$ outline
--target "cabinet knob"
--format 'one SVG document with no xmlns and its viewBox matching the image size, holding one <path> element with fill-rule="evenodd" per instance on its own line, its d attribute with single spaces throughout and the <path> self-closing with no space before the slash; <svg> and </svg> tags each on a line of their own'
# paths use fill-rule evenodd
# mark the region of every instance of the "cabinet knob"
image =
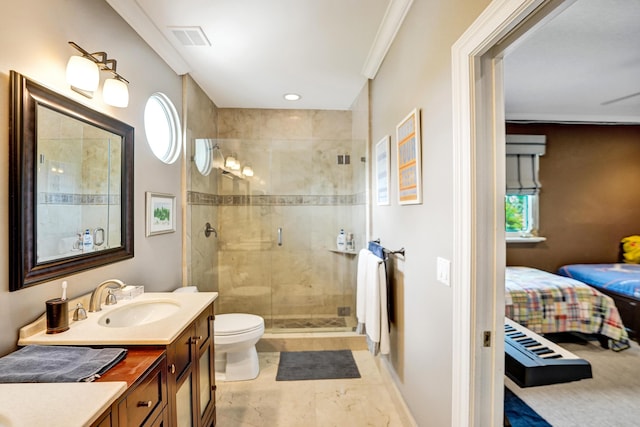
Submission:
<svg viewBox="0 0 640 427">
<path fill-rule="evenodd" d="M 203 339 L 203 337 L 201 336 L 196 336 L 192 337 L 192 339 L 193 344 L 194 343 L 199 343 L 197 342 Z"/>
<path fill-rule="evenodd" d="M 139 401 L 137 405 L 139 407 L 151 407 L 153 404 L 153 402 L 151 401 Z"/>
<path fill-rule="evenodd" d="M 169 368 L 169 370 L 171 374 L 175 374 L 176 370 L 175 364 L 171 364 Z"/>
</svg>

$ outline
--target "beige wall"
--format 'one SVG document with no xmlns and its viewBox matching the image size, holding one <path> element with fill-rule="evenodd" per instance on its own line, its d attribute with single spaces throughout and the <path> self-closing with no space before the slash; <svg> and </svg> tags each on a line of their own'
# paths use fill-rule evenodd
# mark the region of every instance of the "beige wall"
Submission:
<svg viewBox="0 0 640 427">
<path fill-rule="evenodd" d="M 406 248 L 406 261 L 397 261 L 395 272 L 396 319 L 393 328 L 391 361 L 399 388 L 419 426 L 447 426 L 451 424 L 452 361 L 452 289 L 436 281 L 436 260 L 438 256 L 451 259 L 453 232 L 452 215 L 452 132 L 451 46 L 488 4 L 488 0 L 477 1 L 465 0 L 441 1 L 415 0 L 378 74 L 371 84 L 371 98 L 372 144 L 390 134 L 394 145 L 396 141 L 395 126 L 414 108 L 420 108 L 422 115 L 422 141 L 423 201 L 421 205 L 399 206 L 397 202 L 396 155 L 392 148 L 391 206 L 373 206 L 373 237 L 380 237 L 383 245 L 391 249 Z"/>
<path fill-rule="evenodd" d="M 0 19 L 0 120 L 3 130 L 0 134 L 0 169 L 6 172 L 0 175 L 0 199 L 4 208 L 0 210 L 0 235 L 5 236 L 0 252 L 0 277 L 4 278 L 0 294 L 0 355 L 15 349 L 19 328 L 33 320 L 44 312 L 45 300 L 59 296 L 61 279 L 15 292 L 8 292 L 8 245 L 6 238 L 8 231 L 8 175 L 9 71 L 14 70 L 58 92 L 127 123 L 135 127 L 134 259 L 128 260 L 64 278 L 69 282 L 68 296 L 74 297 L 88 292 L 105 279 L 118 278 L 132 284 L 143 284 L 148 291 L 160 291 L 173 289 L 181 284 L 181 233 L 175 233 L 145 238 L 145 191 L 176 194 L 179 207 L 182 203 L 181 192 L 181 160 L 172 165 L 166 165 L 154 158 L 146 142 L 143 123 L 143 110 L 147 98 L 156 91 L 163 91 L 179 109 L 181 102 L 181 80 L 133 31 L 103 0 L 69 0 L 52 2 L 44 0 L 12 1 L 4 7 Z M 77 52 L 67 44 L 72 40 L 89 51 L 104 51 L 117 60 L 118 70 L 129 82 L 130 104 L 126 109 L 111 108 L 102 103 L 99 94 L 91 100 L 71 91 L 65 81 L 65 69 L 68 58 Z M 178 229 L 181 229 L 182 215 L 178 215 Z M 108 75 L 102 73 L 101 82 Z"/>
<path fill-rule="evenodd" d="M 552 272 L 567 263 L 600 263 L 615 262 L 618 258 L 619 240 L 627 235 L 640 234 L 638 215 L 640 211 L 640 199 L 635 196 L 635 183 L 640 182 L 640 126 L 536 124 L 524 125 L 507 125 L 507 133 L 547 135 L 547 147 L 545 155 L 540 157 L 540 180 L 542 187 L 540 194 L 540 235 L 546 237 L 546 242 L 534 244 L 507 244 L 507 265 L 525 265 Z"/>
</svg>

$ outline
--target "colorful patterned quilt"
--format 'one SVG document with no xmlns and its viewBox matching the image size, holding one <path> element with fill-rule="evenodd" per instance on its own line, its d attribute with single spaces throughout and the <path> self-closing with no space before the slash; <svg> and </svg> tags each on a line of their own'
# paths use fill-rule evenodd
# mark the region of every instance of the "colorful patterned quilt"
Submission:
<svg viewBox="0 0 640 427">
<path fill-rule="evenodd" d="M 505 315 L 509 318 L 538 334 L 564 332 L 579 332 L 587 334 L 601 334 L 611 339 L 610 347 L 615 350 L 621 350 L 629 347 L 628 335 L 623 325 L 618 311 L 612 299 L 586 284 L 576 280 L 528 267 L 507 267 L 505 274 Z"/>
<path fill-rule="evenodd" d="M 640 298 L 640 264 L 631 264 L 617 263 L 615 264 L 576 264 L 563 266 L 558 270 L 558 274 L 575 279 L 593 286 L 618 293 L 636 299 Z"/>
</svg>

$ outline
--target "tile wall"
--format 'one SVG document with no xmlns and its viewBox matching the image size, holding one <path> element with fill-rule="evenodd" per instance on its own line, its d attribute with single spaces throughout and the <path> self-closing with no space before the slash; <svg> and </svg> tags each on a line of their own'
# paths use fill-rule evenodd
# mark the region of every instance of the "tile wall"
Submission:
<svg viewBox="0 0 640 427">
<path fill-rule="evenodd" d="M 355 311 L 356 253 L 365 241 L 366 136 L 354 137 L 354 113 L 359 119 L 363 115 L 352 111 L 232 109 L 215 108 L 216 142 L 226 156 L 233 155 L 244 165 L 249 164 L 254 171 L 254 177 L 239 177 L 214 169 L 208 177 L 199 176 L 192 166 L 187 201 L 191 224 L 189 266 L 189 282 L 204 290 L 220 291 L 216 309 L 218 313 L 244 312 L 262 315 L 270 328 L 272 318 L 283 319 L 338 317 L 338 308 L 348 308 L 347 325 L 354 325 Z M 356 248 L 353 254 L 336 253 L 336 238 L 340 228 L 355 234 Z M 204 241 L 200 236 L 202 226 L 207 220 L 217 229 L 218 235 L 214 242 Z M 187 131 L 191 133 L 189 140 L 210 136 Z M 282 245 L 277 243 L 280 228 Z M 349 156 L 349 163 L 345 164 L 345 156 Z"/>
</svg>

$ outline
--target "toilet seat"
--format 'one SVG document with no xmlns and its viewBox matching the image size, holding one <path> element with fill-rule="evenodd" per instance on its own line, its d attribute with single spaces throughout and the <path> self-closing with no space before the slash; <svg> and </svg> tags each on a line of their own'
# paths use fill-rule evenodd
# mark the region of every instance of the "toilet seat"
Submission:
<svg viewBox="0 0 640 427">
<path fill-rule="evenodd" d="M 241 313 L 228 313 L 228 314 L 215 315 L 214 326 L 214 336 L 228 336 L 248 333 L 259 330 L 264 329 L 264 321 L 262 317 L 256 315 Z"/>
</svg>

